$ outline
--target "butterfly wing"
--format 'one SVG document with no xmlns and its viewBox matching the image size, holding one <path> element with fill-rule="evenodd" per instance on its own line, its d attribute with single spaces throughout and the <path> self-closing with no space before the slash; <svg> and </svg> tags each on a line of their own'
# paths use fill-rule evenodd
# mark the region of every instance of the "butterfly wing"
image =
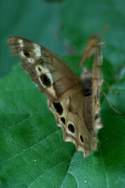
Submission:
<svg viewBox="0 0 125 188">
<path fill-rule="evenodd" d="M 61 98 L 58 102 L 54 102 L 49 101 L 49 107 L 53 114 L 54 114 L 57 121 L 58 126 L 62 128 L 64 140 L 67 141 L 74 143 L 78 151 L 82 151 L 84 154 L 84 156 L 88 156 L 92 151 L 96 150 L 97 142 L 96 135 L 93 128 L 92 127 L 92 112 L 91 99 L 90 102 L 91 96 L 88 96 L 88 103 L 85 101 L 87 100 L 84 96 L 83 92 L 82 87 L 78 87 L 80 88 L 74 88 L 70 90 L 65 94 Z M 85 116 L 85 113 L 89 114 Z"/>
<path fill-rule="evenodd" d="M 47 49 L 29 40 L 25 39 L 21 37 L 10 37 L 9 40 L 9 44 L 14 54 L 18 55 L 22 60 L 22 65 L 24 68 L 30 75 L 33 81 L 39 86 L 40 90 L 44 92 L 50 97 L 56 100 L 57 99 L 64 93 L 75 85 L 79 84 L 79 80 L 73 73 L 66 64 L 62 63 L 62 61 L 53 54 Z"/>
<path fill-rule="evenodd" d="M 98 131 L 102 128 L 102 125 L 100 115 L 100 93 L 102 82 L 101 67 L 103 63 L 103 57 L 101 51 L 101 50 L 103 43 L 98 36 L 94 36 L 92 37 L 91 37 L 85 50 L 82 57 L 81 64 L 85 62 L 85 60 L 92 56 L 93 56 L 93 63 L 92 70 L 91 72 L 87 70 L 83 72 L 82 77 L 81 75 L 81 80 L 84 92 L 84 110 L 83 108 L 85 122 L 87 127 L 91 133 L 92 137 L 94 136 L 96 138 L 97 136 Z M 93 149 L 94 151 L 97 147 L 97 142 L 98 142 L 97 138 L 95 143 L 93 140 Z"/>
<path fill-rule="evenodd" d="M 76 145 L 77 150 L 83 151 L 85 156 L 89 154 L 96 149 L 97 141 L 95 132 L 92 123 L 93 116 L 92 115 L 93 110 L 92 105 L 92 83 L 91 85 L 92 80 L 91 78 L 89 82 L 86 74 L 85 78 L 82 81 L 76 76 L 74 74 L 69 68 L 69 67 L 47 49 L 39 45 L 21 37 L 9 37 L 9 43 L 14 53 L 18 55 L 22 60 L 22 64 L 24 68 L 30 75 L 32 79 L 39 87 L 41 91 L 48 95 L 48 100 L 49 108 L 54 114 L 58 124 L 58 126 L 62 128 L 63 132 L 64 140 L 72 142 Z"/>
</svg>

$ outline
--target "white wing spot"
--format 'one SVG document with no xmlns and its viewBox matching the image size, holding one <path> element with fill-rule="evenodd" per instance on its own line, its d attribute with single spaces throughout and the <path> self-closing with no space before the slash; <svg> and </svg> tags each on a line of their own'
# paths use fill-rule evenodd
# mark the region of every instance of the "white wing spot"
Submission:
<svg viewBox="0 0 125 188">
<path fill-rule="evenodd" d="M 41 57 L 41 49 L 39 45 L 35 44 L 33 44 L 34 48 L 34 52 L 36 57 L 38 58 Z"/>
<path fill-rule="evenodd" d="M 33 63 L 36 61 L 32 58 L 27 58 L 28 63 L 34 64 Z"/>
<path fill-rule="evenodd" d="M 71 142 L 76 145 L 76 143 L 74 139 L 71 137 L 67 136 L 63 139 L 67 142 Z"/>
<path fill-rule="evenodd" d="M 24 46 L 24 43 L 22 39 L 19 39 L 18 42 L 21 48 L 25 47 Z"/>
<path fill-rule="evenodd" d="M 20 53 L 19 53 L 22 58 L 26 58 L 25 57 L 24 53 L 21 49 Z"/>
</svg>

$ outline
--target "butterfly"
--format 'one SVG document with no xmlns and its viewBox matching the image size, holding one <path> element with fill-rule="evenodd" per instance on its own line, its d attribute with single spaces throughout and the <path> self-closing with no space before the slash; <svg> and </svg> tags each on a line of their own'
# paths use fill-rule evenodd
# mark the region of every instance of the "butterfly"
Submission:
<svg viewBox="0 0 125 188">
<path fill-rule="evenodd" d="M 75 144 L 77 150 L 83 152 L 84 158 L 90 154 L 97 149 L 98 140 L 97 135 L 99 129 L 103 127 L 100 119 L 100 105 L 99 101 L 101 84 L 102 83 L 101 74 L 102 58 L 102 54 L 101 50 L 102 44 L 101 40 L 97 37 L 93 37 L 89 40 L 81 61 L 82 65 L 89 57 L 93 56 L 93 60 L 92 71 L 87 70 L 83 71 L 80 77 L 76 76 L 70 68 L 61 60 L 57 56 L 52 53 L 46 48 L 38 44 L 19 36 L 15 36 L 9 38 L 8 42 L 14 54 L 20 57 L 22 61 L 22 65 L 24 69 L 28 72 L 32 80 L 36 83 L 40 90 L 42 92 L 46 94 L 48 98 L 48 106 L 50 110 L 54 115 L 57 122 L 58 127 L 62 128 L 63 136 L 64 140 L 68 142 Z"/>
</svg>

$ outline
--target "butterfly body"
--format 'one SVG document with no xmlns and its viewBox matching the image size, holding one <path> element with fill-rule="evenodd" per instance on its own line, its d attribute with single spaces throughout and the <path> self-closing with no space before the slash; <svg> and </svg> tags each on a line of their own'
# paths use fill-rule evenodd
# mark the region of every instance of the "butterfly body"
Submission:
<svg viewBox="0 0 125 188">
<path fill-rule="evenodd" d="M 21 37 L 10 37 L 9 41 L 9 45 L 10 45 L 14 53 L 18 55 L 22 60 L 22 64 L 23 68 L 27 71 L 32 79 L 38 86 L 41 91 L 45 93 L 48 97 L 48 106 L 54 115 L 57 121 L 57 125 L 62 129 L 63 133 L 64 140 L 74 143 L 77 149 L 78 150 L 83 152 L 85 156 L 89 155 L 92 151 L 96 150 L 97 146 L 97 131 L 101 126 L 100 120 L 98 116 L 99 112 L 99 102 L 97 94 L 99 90 L 98 88 L 100 87 L 96 80 L 93 79 L 91 74 L 87 72 L 80 78 L 75 75 L 66 64 L 65 64 L 58 58 L 47 49 L 39 45 Z M 96 85 L 97 90 L 92 88 Z M 93 101 L 96 97 L 98 100 Z M 96 73 L 99 73 L 98 69 Z M 97 121 L 98 119 L 98 125 Z"/>
</svg>

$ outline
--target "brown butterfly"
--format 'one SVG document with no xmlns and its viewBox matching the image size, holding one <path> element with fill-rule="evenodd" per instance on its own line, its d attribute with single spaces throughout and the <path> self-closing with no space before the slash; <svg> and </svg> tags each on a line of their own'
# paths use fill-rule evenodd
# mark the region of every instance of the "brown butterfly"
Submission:
<svg viewBox="0 0 125 188">
<path fill-rule="evenodd" d="M 48 97 L 48 105 L 50 109 L 54 115 L 57 121 L 57 125 L 62 129 L 63 133 L 64 140 L 74 143 L 78 151 L 82 151 L 85 157 L 97 149 L 97 141 L 98 143 L 97 134 L 98 130 L 102 127 L 100 120 L 99 110 L 100 110 L 99 100 L 101 83 L 100 69 L 102 64 L 101 41 L 96 37 L 92 37 L 89 41 L 84 54 L 81 61 L 81 65 L 88 57 L 93 56 L 94 58 L 93 63 L 93 67 L 91 72 L 86 70 L 82 73 L 81 78 L 77 77 L 70 69 L 69 67 L 47 49 L 29 40 L 17 36 L 15 37 L 9 37 L 9 44 L 15 54 L 19 56 L 22 60 L 22 65 L 24 69 L 28 72 L 32 79 L 38 86 L 41 91 L 45 93 Z"/>
</svg>

